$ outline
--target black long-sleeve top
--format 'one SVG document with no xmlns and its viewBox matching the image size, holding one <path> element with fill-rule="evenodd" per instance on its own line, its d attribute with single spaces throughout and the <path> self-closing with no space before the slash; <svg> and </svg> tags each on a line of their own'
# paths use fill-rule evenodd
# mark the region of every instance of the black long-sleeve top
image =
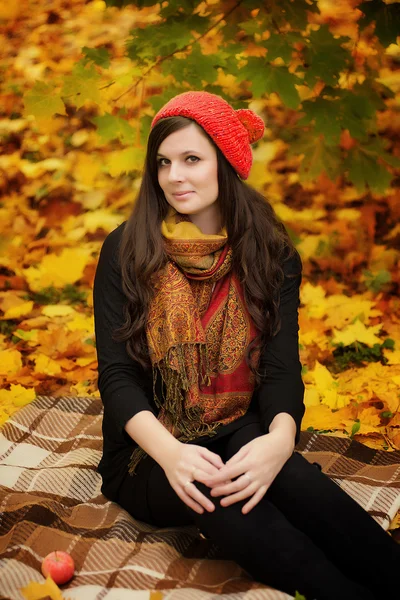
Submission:
<svg viewBox="0 0 400 600">
<path fill-rule="evenodd" d="M 93 296 L 98 367 L 98 386 L 104 409 L 102 428 L 103 438 L 103 453 L 98 469 L 103 479 L 102 492 L 111 500 L 116 500 L 120 485 L 127 475 L 130 455 L 137 445 L 125 431 L 125 425 L 134 415 L 144 410 L 150 411 L 157 415 L 158 411 L 153 398 L 152 369 L 146 371 L 128 355 L 124 342 L 113 342 L 112 332 L 123 324 L 123 307 L 126 302 L 121 283 L 121 273 L 118 261 L 118 248 L 126 221 L 107 236 L 102 246 L 94 280 Z M 298 346 L 298 312 L 302 265 L 298 253 L 284 264 L 285 279 L 280 294 L 281 329 L 278 334 L 269 341 L 261 352 L 260 365 L 267 367 L 268 377 L 255 390 L 247 413 L 232 423 L 220 427 L 210 441 L 232 432 L 250 422 L 259 421 L 266 434 L 275 415 L 284 412 L 290 414 L 296 422 L 296 444 L 299 439 L 301 422 L 304 412 L 304 385 L 302 380 Z M 298 273 L 297 277 L 287 278 L 288 273 Z M 156 388 L 157 395 L 161 398 L 161 390 Z"/>
</svg>

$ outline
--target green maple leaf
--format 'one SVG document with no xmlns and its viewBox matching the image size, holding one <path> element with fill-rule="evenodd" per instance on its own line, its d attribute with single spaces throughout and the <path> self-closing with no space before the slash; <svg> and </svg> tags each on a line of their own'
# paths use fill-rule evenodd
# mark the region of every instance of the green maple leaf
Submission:
<svg viewBox="0 0 400 600">
<path fill-rule="evenodd" d="M 303 50 L 304 58 L 306 64 L 304 81 L 311 87 L 320 80 L 326 82 L 327 84 L 335 86 L 341 71 L 346 68 L 351 57 L 348 51 L 341 46 L 344 38 L 335 39 L 328 29 L 327 25 L 322 25 L 319 30 L 310 32 L 307 47 Z"/>
<path fill-rule="evenodd" d="M 169 55 L 185 47 L 196 40 L 192 32 L 194 31 L 200 34 L 204 32 L 209 24 L 208 18 L 192 15 L 188 17 L 185 13 L 170 18 L 164 22 L 141 29 L 136 29 L 131 31 L 132 37 L 126 43 L 128 57 L 136 61 L 138 57 L 144 60 L 155 60 L 159 57 Z"/>
<path fill-rule="evenodd" d="M 400 7 L 396 4 L 387 4 L 380 0 L 371 0 L 361 3 L 357 8 L 363 12 L 364 16 L 359 21 L 360 26 L 368 26 L 373 20 L 375 23 L 375 33 L 382 45 L 386 47 L 393 43 L 395 43 L 400 31 Z"/>
<path fill-rule="evenodd" d="M 84 63 L 86 64 L 91 61 L 100 66 L 107 69 L 110 65 L 110 54 L 106 48 L 90 48 L 85 46 L 81 49 L 85 56 Z"/>
<path fill-rule="evenodd" d="M 198 45 L 194 45 L 191 53 L 186 58 L 182 59 L 173 58 L 163 63 L 162 70 L 165 75 L 173 75 L 176 81 L 189 83 L 193 87 L 201 87 L 203 81 L 212 84 L 216 79 L 218 75 L 217 67 L 225 64 L 225 59 L 223 54 L 214 54 L 204 55 Z"/>
<path fill-rule="evenodd" d="M 105 115 L 95 117 L 91 120 L 97 125 L 97 131 L 103 142 L 107 143 L 114 139 L 119 139 L 126 144 L 130 144 L 134 142 L 135 138 L 135 129 L 123 118 L 106 113 Z"/>
<path fill-rule="evenodd" d="M 101 102 L 101 98 L 98 87 L 101 79 L 93 64 L 86 65 L 80 61 L 74 65 L 71 75 L 65 76 L 63 89 L 61 95 L 62 97 L 67 98 L 74 105 L 79 108 L 83 106 L 86 100 L 90 100 L 98 104 Z"/>
<path fill-rule="evenodd" d="M 297 123 L 298 126 L 309 125 L 313 123 L 315 135 L 323 134 L 328 145 L 336 144 L 339 142 L 342 128 L 341 125 L 341 106 L 340 101 L 319 97 L 315 98 L 317 99 L 305 101 L 302 104 L 304 115 Z"/>
<path fill-rule="evenodd" d="M 254 57 L 249 57 L 246 66 L 241 69 L 238 73 L 237 79 L 240 81 L 246 80 L 251 82 L 253 94 L 254 97 L 261 97 L 263 94 L 275 92 L 279 95 L 283 103 L 290 108 L 296 108 L 301 100 L 295 87 L 295 83 L 299 83 L 298 78 L 289 72 L 287 68 L 270 65 L 265 59 L 261 59 Z"/>
<path fill-rule="evenodd" d="M 378 193 L 384 194 L 390 185 L 391 179 L 391 175 L 385 167 L 378 159 L 382 160 L 394 167 L 400 167 L 400 160 L 386 151 L 383 145 L 383 140 L 378 138 L 370 140 L 367 144 L 360 144 L 352 148 L 349 152 L 344 164 L 348 169 L 348 176 L 359 192 L 363 192 L 368 188 Z"/>
<path fill-rule="evenodd" d="M 160 11 L 160 15 L 165 18 L 168 18 L 174 15 L 184 14 L 191 15 L 196 7 L 200 4 L 201 0 L 181 0 L 178 2 L 176 2 L 169 0 L 168 4 L 164 3 L 166 4 L 162 7 Z M 154 5 L 154 2 L 151 3 Z"/>
<path fill-rule="evenodd" d="M 55 86 L 41 81 L 36 81 L 33 87 L 24 97 L 24 107 L 25 105 L 24 115 L 32 115 L 39 119 L 47 119 L 56 114 L 66 115 L 65 105 L 59 95 L 54 95 Z"/>
<path fill-rule="evenodd" d="M 303 159 L 300 166 L 299 175 L 301 181 L 305 182 L 315 180 L 324 170 L 332 181 L 341 173 L 341 157 L 339 147 L 327 145 L 322 137 L 318 137 L 309 133 L 292 142 L 288 151 L 288 156 L 294 156 L 303 155 Z"/>
<path fill-rule="evenodd" d="M 255 19 L 250 20 L 242 22 L 238 24 L 239 26 L 247 35 L 252 36 L 257 33 L 259 34 L 262 31 L 260 21 Z"/>
<path fill-rule="evenodd" d="M 307 12 L 315 13 L 319 13 L 317 1 L 314 0 L 310 3 L 305 0 L 280 0 L 280 3 L 273 3 L 272 16 L 273 21 L 280 25 L 286 25 L 287 22 L 291 23 L 296 29 L 303 30 L 307 27 L 308 21 L 308 17 Z"/>
<path fill-rule="evenodd" d="M 302 39 L 300 35 L 293 32 L 294 33 L 280 34 L 271 34 L 270 38 L 262 43 L 262 44 L 268 51 L 267 57 L 268 61 L 272 61 L 279 57 L 283 60 L 285 64 L 289 64 L 291 62 L 293 50 L 293 43 L 297 40 Z"/>
</svg>

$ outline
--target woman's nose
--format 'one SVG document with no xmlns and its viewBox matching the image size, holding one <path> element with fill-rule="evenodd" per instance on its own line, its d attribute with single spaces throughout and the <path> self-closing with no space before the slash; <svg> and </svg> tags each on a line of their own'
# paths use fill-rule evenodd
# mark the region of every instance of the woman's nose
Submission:
<svg viewBox="0 0 400 600">
<path fill-rule="evenodd" d="M 184 174 L 183 169 L 181 164 L 177 162 L 171 162 L 169 170 L 169 180 L 172 181 L 182 181 L 184 178 Z"/>
</svg>

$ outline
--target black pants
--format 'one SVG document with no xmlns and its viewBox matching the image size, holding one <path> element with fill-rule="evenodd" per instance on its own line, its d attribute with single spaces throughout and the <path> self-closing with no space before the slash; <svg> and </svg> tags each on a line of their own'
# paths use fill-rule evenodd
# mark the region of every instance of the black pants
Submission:
<svg viewBox="0 0 400 600">
<path fill-rule="evenodd" d="M 399 584 L 396 580 L 400 565 L 400 547 L 365 510 L 314 464 L 310 464 L 300 453 L 294 452 L 275 479 L 263 499 L 246 516 L 240 512 L 247 500 L 238 502 L 228 507 L 221 507 L 218 498 L 212 498 L 207 487 L 199 482 L 195 485 L 215 503 L 216 509 L 211 513 L 196 514 L 182 502 L 171 487 L 161 467 L 150 456 L 143 460 L 135 476 L 128 475 L 121 487 L 118 503 L 136 518 L 161 527 L 194 524 L 217 545 L 225 557 L 234 560 L 257 580 L 294 596 L 297 590 L 309 600 L 375 600 L 399 598 Z M 207 443 L 207 448 L 220 455 L 224 463 L 245 444 L 263 433 L 257 423 L 246 426 L 230 435 Z"/>
</svg>

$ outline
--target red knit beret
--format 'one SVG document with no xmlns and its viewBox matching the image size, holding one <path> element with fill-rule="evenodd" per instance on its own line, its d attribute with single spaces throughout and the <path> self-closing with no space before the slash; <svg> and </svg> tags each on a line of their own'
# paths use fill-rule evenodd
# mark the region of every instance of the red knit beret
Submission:
<svg viewBox="0 0 400 600">
<path fill-rule="evenodd" d="M 264 122 L 256 113 L 248 109 L 235 110 L 222 97 L 207 92 L 191 91 L 177 95 L 165 104 L 155 116 L 151 125 L 152 129 L 160 119 L 176 116 L 182 116 L 194 120 L 203 128 L 218 147 L 235 170 L 242 179 L 247 179 L 252 163 L 252 153 L 250 144 L 254 143 L 262 137 L 264 132 Z"/>
</svg>

